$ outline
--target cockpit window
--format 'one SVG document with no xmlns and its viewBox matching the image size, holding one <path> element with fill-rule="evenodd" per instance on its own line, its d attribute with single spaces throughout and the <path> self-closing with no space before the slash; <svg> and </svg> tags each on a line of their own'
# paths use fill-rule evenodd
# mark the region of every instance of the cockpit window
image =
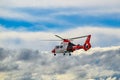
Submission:
<svg viewBox="0 0 120 80">
<path fill-rule="evenodd" d="M 64 48 L 63 47 L 61 44 L 60 46 L 56 46 L 56 49 L 60 48 Z"/>
<path fill-rule="evenodd" d="M 56 49 L 60 48 L 58 47 L 60 46 L 56 46 Z"/>
</svg>

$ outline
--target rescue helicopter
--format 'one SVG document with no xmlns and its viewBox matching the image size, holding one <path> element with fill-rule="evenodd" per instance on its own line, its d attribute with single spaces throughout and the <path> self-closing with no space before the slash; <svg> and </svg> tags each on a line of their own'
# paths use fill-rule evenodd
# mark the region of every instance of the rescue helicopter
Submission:
<svg viewBox="0 0 120 80">
<path fill-rule="evenodd" d="M 77 50 L 82 49 L 86 51 L 90 49 L 91 47 L 90 41 L 91 37 L 91 35 L 89 35 L 77 37 L 66 39 L 63 38 L 57 35 L 54 35 L 57 37 L 62 40 L 61 44 L 56 46 L 55 47 L 51 52 L 55 55 L 53 56 L 56 56 L 56 54 L 63 53 L 64 56 L 66 53 L 69 53 L 69 56 L 71 56 L 71 53 Z M 72 41 L 75 39 L 84 38 L 86 37 L 86 39 L 83 45 L 77 44 L 77 45 L 71 42 Z"/>
</svg>

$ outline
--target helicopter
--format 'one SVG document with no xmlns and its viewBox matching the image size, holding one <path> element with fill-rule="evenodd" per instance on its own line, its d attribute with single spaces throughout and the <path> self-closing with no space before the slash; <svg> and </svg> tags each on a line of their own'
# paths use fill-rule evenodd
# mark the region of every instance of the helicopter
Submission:
<svg viewBox="0 0 120 80">
<path fill-rule="evenodd" d="M 56 46 L 55 47 L 51 52 L 55 55 L 53 56 L 56 56 L 56 54 L 61 53 L 63 53 L 64 56 L 66 53 L 69 53 L 69 56 L 71 56 L 71 53 L 77 50 L 82 49 L 86 51 L 90 49 L 91 47 L 90 41 L 91 37 L 91 35 L 89 35 L 77 37 L 66 39 L 63 38 L 57 35 L 54 35 L 57 37 L 62 40 L 61 44 Z M 77 44 L 77 45 L 71 42 L 72 41 L 75 39 L 84 38 L 86 37 L 86 39 L 83 45 Z"/>
</svg>

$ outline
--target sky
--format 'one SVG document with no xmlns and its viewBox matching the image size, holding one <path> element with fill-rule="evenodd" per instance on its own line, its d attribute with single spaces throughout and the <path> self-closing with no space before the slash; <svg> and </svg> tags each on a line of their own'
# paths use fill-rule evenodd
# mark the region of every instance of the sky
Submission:
<svg viewBox="0 0 120 80">
<path fill-rule="evenodd" d="M 20 1 L 10 0 L 11 1 L 1 0 L 0 7 L 0 22 L 2 26 L 8 29 L 18 30 L 22 28 L 23 29 L 25 29 L 29 31 L 60 31 L 58 32 L 63 31 L 76 28 L 79 27 L 89 26 L 106 27 L 110 27 L 119 28 L 120 26 L 120 7 L 119 5 L 120 1 L 118 0 L 111 0 L 107 1 L 101 0 L 103 1 L 91 0 L 87 1 L 87 0 L 84 1 L 80 0 L 72 0 L 69 2 L 66 0 L 62 1 L 50 0 L 52 1 L 44 0 L 37 0 L 23 1 L 25 0 Z"/>
<path fill-rule="evenodd" d="M 13 0 L 8 1 L 6 0 L 1 0 L 0 3 L 0 33 L 1 38 L 0 41 L 1 47 L 5 46 L 9 48 L 23 48 L 21 47 L 36 49 L 46 50 L 50 50 L 49 46 L 50 47 L 55 47 L 50 45 L 52 45 L 56 43 L 59 44 L 59 42 L 41 42 L 38 40 L 43 39 L 57 39 L 53 36 L 57 34 L 63 37 L 67 38 L 81 36 L 91 34 L 92 38 L 91 42 L 93 47 L 98 47 L 119 46 L 120 44 L 120 35 L 119 37 L 120 31 L 120 4 L 119 6 L 120 1 L 118 0 L 105 0 L 107 1 L 101 0 L 102 1 L 94 0 L 70 0 L 72 1 L 62 0 L 50 0 L 52 1 L 46 0 L 25 0 L 27 1 L 21 0 L 17 1 Z M 85 43 L 82 39 L 81 41 L 75 41 L 81 44 Z M 41 45 L 44 47 L 39 47 Z M 47 49 L 45 49 L 46 47 L 47 45 Z"/>
<path fill-rule="evenodd" d="M 16 80 L 48 80 L 48 78 L 52 80 L 54 74 L 57 80 L 62 80 L 67 76 L 71 76 L 69 80 L 76 80 L 80 79 L 87 80 L 97 80 L 101 79 L 110 80 L 118 80 L 120 72 L 119 65 L 117 64 L 120 58 L 120 21 L 120 0 L 69 0 L 71 1 L 65 0 L 8 0 L 0 0 L 0 55 L 1 59 L 0 66 L 0 78 L 4 80 L 9 80 L 7 79 Z M 80 55 L 73 55 L 72 58 L 73 59 L 72 64 L 66 64 L 65 67 L 62 67 L 65 63 L 56 64 L 60 62 L 58 61 L 70 60 L 71 58 L 66 57 L 62 59 L 59 59 L 63 56 L 59 56 L 55 58 L 49 54 L 53 47 L 61 42 L 39 41 L 42 40 L 59 39 L 53 35 L 57 35 L 56 34 L 64 38 L 69 38 L 87 35 L 92 34 L 91 40 L 92 50 L 88 51 L 89 55 L 86 54 L 87 52 L 81 52 L 81 50 L 74 53 L 80 53 Z M 85 39 L 74 40 L 74 44 L 84 44 Z M 46 72 L 40 73 L 40 72 L 48 68 L 50 72 Z M 113 55 L 114 56 L 113 61 L 109 63 L 109 62 Z M 26 68 L 30 67 L 33 71 L 33 73 Z M 115 67 L 110 65 L 115 63 Z M 16 72 L 20 72 L 18 74 L 14 75 Z M 91 72 L 95 71 L 96 75 Z M 42 56 L 44 52 L 46 56 Z M 56 60 L 56 62 L 52 62 L 52 60 Z M 77 60 L 81 60 L 79 64 Z M 50 70 L 48 66 L 52 66 Z M 48 60 L 44 62 L 45 59 L 49 59 Z M 60 66 L 58 69 L 54 68 Z M 13 60 L 11 57 L 14 55 Z M 7 53 L 11 53 L 8 56 Z M 73 64 L 75 60 L 76 64 Z M 108 64 L 111 67 L 107 67 Z M 31 67 L 31 65 L 36 65 L 34 66 Z M 27 67 L 24 65 L 27 64 Z M 41 58 L 40 60 L 37 58 Z M 45 65 L 49 63 L 49 65 Z M 59 70 L 63 69 L 63 71 Z M 82 54 L 84 53 L 87 55 Z M 36 64 L 33 63 L 36 62 Z M 99 57 L 97 58 L 94 57 Z M 9 64 L 12 63 L 14 64 Z M 79 72 L 74 72 L 77 71 Z"/>
</svg>

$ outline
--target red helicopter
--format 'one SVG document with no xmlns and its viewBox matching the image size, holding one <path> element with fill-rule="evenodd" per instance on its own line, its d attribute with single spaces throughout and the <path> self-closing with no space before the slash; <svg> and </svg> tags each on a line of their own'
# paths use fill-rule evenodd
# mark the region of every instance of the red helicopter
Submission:
<svg viewBox="0 0 120 80">
<path fill-rule="evenodd" d="M 90 49 L 91 47 L 90 41 L 91 35 L 81 36 L 82 37 L 77 37 L 66 39 L 63 38 L 57 35 L 54 35 L 59 38 L 64 42 L 61 42 L 61 44 L 57 46 L 51 51 L 54 55 L 55 57 L 57 53 L 63 53 L 64 56 L 66 53 L 69 53 L 69 56 L 71 56 L 71 52 L 74 52 L 75 50 L 84 49 L 86 51 Z M 84 44 L 85 45 L 81 45 L 79 44 L 75 45 L 75 44 L 71 42 L 72 40 L 81 38 L 85 38 L 86 36 L 87 38 Z"/>
</svg>

